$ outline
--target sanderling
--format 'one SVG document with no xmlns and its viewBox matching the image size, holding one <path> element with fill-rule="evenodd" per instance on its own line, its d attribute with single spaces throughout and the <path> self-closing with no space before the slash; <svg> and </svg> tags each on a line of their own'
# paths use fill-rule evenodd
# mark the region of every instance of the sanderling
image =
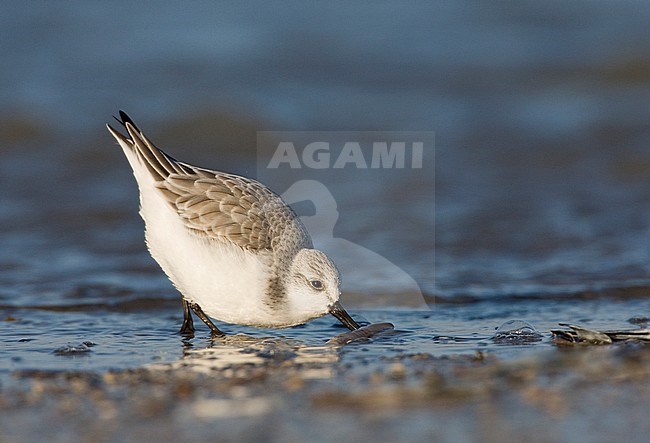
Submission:
<svg viewBox="0 0 650 443">
<path fill-rule="evenodd" d="M 224 335 L 213 323 L 209 317 L 225 322 L 260 327 L 290 327 L 330 313 L 352 331 L 360 327 L 340 305 L 340 275 L 335 265 L 323 252 L 313 248 L 310 236 L 294 212 L 270 189 L 257 181 L 233 174 L 206 169 L 179 162 L 156 147 L 123 111 L 117 121 L 126 128 L 128 138 L 107 124 L 108 129 L 122 148 L 131 166 L 140 190 L 140 213 L 145 223 L 146 243 L 151 254 L 183 297 L 184 318 L 180 333 L 192 334 L 194 330 L 190 309 L 217 335 Z"/>
</svg>

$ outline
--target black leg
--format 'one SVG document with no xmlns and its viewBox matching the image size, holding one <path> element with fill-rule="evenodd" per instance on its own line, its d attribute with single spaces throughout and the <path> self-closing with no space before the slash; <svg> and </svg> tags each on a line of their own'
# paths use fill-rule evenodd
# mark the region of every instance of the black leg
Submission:
<svg viewBox="0 0 650 443">
<path fill-rule="evenodd" d="M 180 329 L 179 333 L 183 335 L 193 335 L 195 330 L 194 328 L 193 321 L 190 310 L 190 304 L 187 300 L 183 299 L 183 305 L 184 317 L 181 329 Z"/>
<path fill-rule="evenodd" d="M 211 330 L 212 334 L 218 336 L 225 336 L 226 334 L 219 330 L 212 322 L 202 310 L 200 306 L 196 303 L 188 303 L 189 307 Z"/>
</svg>

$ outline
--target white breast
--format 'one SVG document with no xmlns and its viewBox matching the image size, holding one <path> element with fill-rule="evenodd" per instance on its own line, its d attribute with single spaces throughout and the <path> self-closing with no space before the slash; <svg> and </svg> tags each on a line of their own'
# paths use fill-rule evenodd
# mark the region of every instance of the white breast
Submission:
<svg viewBox="0 0 650 443">
<path fill-rule="evenodd" d="M 281 326 L 283 320 L 265 304 L 265 293 L 268 270 L 258 256 L 233 245 L 201 237 L 190 232 L 183 224 L 178 216 L 159 194 L 148 174 L 135 173 L 140 189 L 141 215 L 145 222 L 147 245 L 152 256 L 187 300 L 198 303 L 206 314 L 216 319 L 230 323 L 245 324 L 256 326 Z"/>
</svg>

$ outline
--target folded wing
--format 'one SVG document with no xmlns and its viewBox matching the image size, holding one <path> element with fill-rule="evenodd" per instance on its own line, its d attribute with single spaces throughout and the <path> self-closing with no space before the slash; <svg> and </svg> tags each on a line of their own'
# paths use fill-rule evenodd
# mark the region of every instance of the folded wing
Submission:
<svg viewBox="0 0 650 443">
<path fill-rule="evenodd" d="M 180 162 L 155 147 L 124 112 L 120 111 L 120 123 L 128 130 L 129 138 L 107 125 L 108 129 L 123 147 L 135 153 L 140 163 L 146 167 L 161 195 L 177 213 L 187 228 L 198 235 L 213 239 L 232 243 L 246 250 L 292 255 L 302 248 L 312 248 L 311 240 L 304 227 L 295 214 L 282 200 L 279 196 L 257 181 L 236 175 L 204 169 Z"/>
</svg>

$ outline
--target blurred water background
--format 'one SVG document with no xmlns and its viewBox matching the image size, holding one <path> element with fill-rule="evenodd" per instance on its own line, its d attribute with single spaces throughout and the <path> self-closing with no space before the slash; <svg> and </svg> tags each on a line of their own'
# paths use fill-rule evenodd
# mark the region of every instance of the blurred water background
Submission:
<svg viewBox="0 0 650 443">
<path fill-rule="evenodd" d="M 34 2 L 4 1 L 0 18 L 0 316 L 0 332 L 6 351 L 0 369 L 63 368 L 121 368 L 161 359 L 174 360 L 181 351 L 179 338 L 173 335 L 181 320 L 179 296 L 145 250 L 135 182 L 121 152 L 103 126 L 119 108 L 126 110 L 161 148 L 189 163 L 256 176 L 256 131 L 434 131 L 435 155 L 428 152 L 416 182 L 403 173 L 381 183 L 361 180 L 354 170 L 341 177 L 337 234 L 389 259 L 417 282 L 432 311 L 431 316 L 398 314 L 403 326 L 415 332 L 397 346 L 441 353 L 439 334 L 486 339 L 502 321 L 521 317 L 545 332 L 559 321 L 580 321 L 601 327 L 624 326 L 627 318 L 649 315 L 650 273 L 650 4 L 642 1 L 448 2 L 318 2 L 193 2 L 173 4 L 145 2 Z M 59 359 L 51 351 L 70 341 L 78 343 L 87 338 L 99 344 L 86 360 Z M 330 328 L 334 321 L 327 319 L 284 333 L 310 343 Z M 453 352 L 477 349 L 477 341 L 453 341 Z M 349 274 L 359 287 L 377 285 L 351 268 Z M 372 321 L 391 320 L 390 305 L 383 314 L 360 312 Z"/>
</svg>

